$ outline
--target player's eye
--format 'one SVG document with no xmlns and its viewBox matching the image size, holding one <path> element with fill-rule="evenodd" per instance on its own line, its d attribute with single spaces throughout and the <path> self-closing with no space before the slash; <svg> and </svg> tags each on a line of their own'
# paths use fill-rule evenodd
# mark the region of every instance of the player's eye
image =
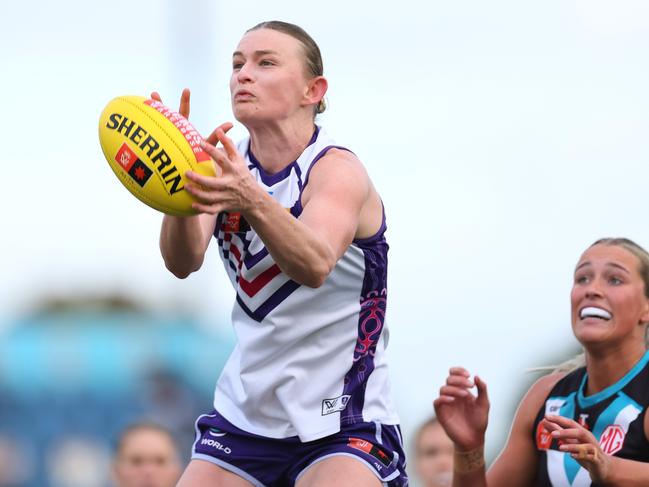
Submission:
<svg viewBox="0 0 649 487">
<path fill-rule="evenodd" d="M 575 278 L 574 282 L 577 284 L 585 284 L 589 282 L 589 278 L 587 275 L 581 274 L 583 275 L 579 275 L 575 276 Z"/>
</svg>

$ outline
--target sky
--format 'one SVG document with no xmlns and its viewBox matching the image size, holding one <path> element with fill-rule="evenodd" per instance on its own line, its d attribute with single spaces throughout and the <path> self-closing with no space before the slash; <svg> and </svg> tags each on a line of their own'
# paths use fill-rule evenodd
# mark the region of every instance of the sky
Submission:
<svg viewBox="0 0 649 487">
<path fill-rule="evenodd" d="M 328 108 L 319 121 L 338 142 L 351 148 L 364 163 L 386 206 L 390 255 L 388 321 L 393 392 L 407 436 L 432 410 L 431 404 L 451 365 L 463 365 L 487 380 L 492 404 L 487 450 L 492 457 L 503 445 L 514 409 L 526 387 L 537 377 L 528 369 L 566 359 L 579 348 L 570 331 L 569 298 L 573 268 L 583 249 L 602 236 L 626 236 L 649 248 L 648 208 L 649 134 L 649 4 L 643 0 L 447 1 L 355 2 L 332 0 L 315 9 L 293 1 L 249 2 L 191 1 L 15 2 L 1 1 L 0 38 L 2 105 L 3 236 L 0 240 L 0 310 L 6 324 L 44 296 L 55 294 L 82 295 L 121 292 L 160 310 L 178 306 L 193 310 L 212 326 L 227 326 L 233 295 L 213 245 L 201 270 L 183 281 L 166 272 L 157 247 L 161 215 L 137 201 L 119 184 L 102 155 L 97 136 L 98 114 L 114 96 L 157 92 L 174 108 L 183 87 L 192 89 L 192 122 L 203 134 L 232 117 L 228 88 L 232 52 L 244 31 L 262 20 L 279 19 L 300 24 L 319 42 L 329 83 Z M 246 131 L 237 124 L 232 137 L 242 138 Z"/>
</svg>

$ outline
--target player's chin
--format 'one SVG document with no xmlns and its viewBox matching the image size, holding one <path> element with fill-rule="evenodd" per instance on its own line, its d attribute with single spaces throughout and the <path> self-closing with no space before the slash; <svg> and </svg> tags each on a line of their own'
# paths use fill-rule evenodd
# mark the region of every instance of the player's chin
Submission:
<svg viewBox="0 0 649 487">
<path fill-rule="evenodd" d="M 259 105 L 244 102 L 242 103 L 233 104 L 233 113 L 237 121 L 248 128 L 264 125 L 266 123 L 285 118 L 287 116 L 283 113 L 271 113 L 267 110 L 263 110 Z"/>
<path fill-rule="evenodd" d="M 595 349 L 603 346 L 605 347 L 609 341 L 610 333 L 606 330 L 590 328 L 585 328 L 587 329 L 577 327 L 574 331 L 575 338 L 580 342 L 583 347 Z"/>
</svg>

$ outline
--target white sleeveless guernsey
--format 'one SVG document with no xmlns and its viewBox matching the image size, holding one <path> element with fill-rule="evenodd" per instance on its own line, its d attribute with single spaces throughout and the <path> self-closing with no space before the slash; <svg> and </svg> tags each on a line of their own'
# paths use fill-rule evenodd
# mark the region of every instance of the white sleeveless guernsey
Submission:
<svg viewBox="0 0 649 487">
<path fill-rule="evenodd" d="M 236 292 L 232 317 L 237 343 L 216 385 L 214 407 L 229 421 L 242 430 L 271 438 L 298 436 L 303 443 L 338 432 L 343 424 L 374 421 L 386 424 L 398 424 L 398 418 L 391 401 L 385 351 L 388 341 L 388 331 L 384 324 L 387 293 L 387 244 L 385 240 L 385 217 L 380 230 L 371 238 L 355 240 L 345 252 L 321 287 L 315 289 L 296 283 L 280 270 L 257 234 L 238 214 L 221 213 L 218 217 L 215 232 L 223 262 Z M 310 169 L 332 147 L 340 148 L 318 126 L 309 144 L 299 158 L 277 174 L 267 175 L 249 149 L 249 139 L 244 139 L 238 146 L 258 184 L 295 217 L 299 217 L 302 210 L 300 198 L 309 178 Z"/>
</svg>

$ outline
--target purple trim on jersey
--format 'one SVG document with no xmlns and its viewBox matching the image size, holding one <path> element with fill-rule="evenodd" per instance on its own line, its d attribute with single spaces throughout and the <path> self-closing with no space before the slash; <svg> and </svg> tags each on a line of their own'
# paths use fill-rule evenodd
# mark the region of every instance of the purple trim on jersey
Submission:
<svg viewBox="0 0 649 487">
<path fill-rule="evenodd" d="M 290 280 L 285 283 L 255 310 L 251 310 L 244 302 L 238 293 L 236 299 L 237 302 L 245 313 L 252 319 L 258 322 L 260 322 L 274 309 L 281 303 L 301 285 L 293 280 Z"/>
<path fill-rule="evenodd" d="M 301 171 L 296 161 L 291 162 L 291 163 L 277 173 L 271 174 L 265 171 L 261 164 L 254 155 L 251 150 L 249 142 L 248 147 L 247 154 L 252 165 L 254 167 L 258 170 L 260 178 L 265 185 L 270 187 L 287 178 L 290 174 L 291 170 L 295 168 L 299 180 L 301 175 Z M 320 129 L 317 125 L 305 149 L 314 143 L 317 139 Z"/>
<path fill-rule="evenodd" d="M 351 150 L 345 147 L 335 145 L 331 145 L 324 148 L 318 153 L 310 164 L 305 178 L 304 187 L 308 184 L 310 173 L 312 169 L 316 162 L 322 158 L 330 149 L 334 148 L 347 151 L 353 154 Z"/>
<path fill-rule="evenodd" d="M 363 420 L 362 414 L 364 405 L 365 391 L 369 377 L 375 368 L 374 359 L 375 351 L 384 326 L 387 301 L 387 258 L 388 246 L 385 236 L 385 212 L 383 212 L 383 223 L 380 230 L 371 238 L 354 240 L 354 244 L 363 251 L 365 259 L 365 272 L 360 299 L 360 308 L 358 327 L 358 334 L 352 366 L 345 376 L 343 394 L 351 396 L 345 409 L 341 414 L 341 424 L 352 424 Z"/>
<path fill-rule="evenodd" d="M 312 169 L 316 162 L 318 162 L 330 149 L 334 148 L 348 151 L 353 153 L 352 151 L 342 146 L 331 145 L 323 148 L 315 157 L 308 167 L 304 183 L 299 188 L 299 195 L 294 205 L 290 210 L 291 214 L 297 218 L 298 218 L 303 210 L 301 202 L 302 193 L 304 189 L 308 183 L 309 176 Z"/>
</svg>

